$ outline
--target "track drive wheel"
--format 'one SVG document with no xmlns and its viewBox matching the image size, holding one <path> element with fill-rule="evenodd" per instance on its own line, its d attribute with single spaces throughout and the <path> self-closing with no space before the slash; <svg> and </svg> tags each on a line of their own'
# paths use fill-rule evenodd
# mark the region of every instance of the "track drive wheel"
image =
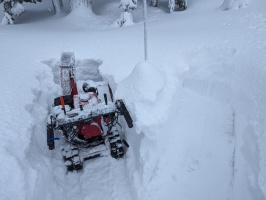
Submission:
<svg viewBox="0 0 266 200">
<path fill-rule="evenodd" d="M 119 131 L 115 131 L 111 132 L 109 136 L 110 150 L 111 155 L 113 158 L 118 159 L 124 157 L 125 153 L 122 141 L 118 132 Z"/>
<path fill-rule="evenodd" d="M 65 167 L 66 165 L 67 171 L 77 171 L 82 169 L 83 168 L 81 159 L 80 158 L 78 154 L 78 148 L 74 147 L 70 148 L 63 148 L 62 150 L 64 162 Z"/>
</svg>

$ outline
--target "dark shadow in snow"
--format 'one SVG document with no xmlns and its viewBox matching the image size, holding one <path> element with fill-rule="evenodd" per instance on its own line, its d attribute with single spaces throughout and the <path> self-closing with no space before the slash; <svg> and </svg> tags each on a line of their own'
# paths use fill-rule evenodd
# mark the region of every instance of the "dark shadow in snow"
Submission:
<svg viewBox="0 0 266 200">
<path fill-rule="evenodd" d="M 32 10 L 28 10 L 20 16 L 15 19 L 15 23 L 18 24 L 24 24 L 31 23 L 43 20 L 48 18 L 54 16 L 54 11 L 49 11 L 48 9 L 46 10 L 36 11 Z"/>
<path fill-rule="evenodd" d="M 110 1 L 102 0 L 94 0 L 96 1 L 92 1 L 92 8 L 93 12 L 97 15 L 109 15 L 111 11 L 112 12 L 117 12 L 117 13 L 119 17 L 119 13 L 123 12 L 121 8 L 119 8 L 120 2 L 120 0 L 114 0 Z"/>
</svg>

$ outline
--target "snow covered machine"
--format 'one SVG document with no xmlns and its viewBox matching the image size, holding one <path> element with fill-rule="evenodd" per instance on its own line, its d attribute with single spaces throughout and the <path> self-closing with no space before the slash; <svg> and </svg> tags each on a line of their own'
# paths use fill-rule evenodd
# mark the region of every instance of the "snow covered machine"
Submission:
<svg viewBox="0 0 266 200">
<path fill-rule="evenodd" d="M 114 101 L 113 98 L 112 90 L 107 80 L 102 77 L 95 80 L 76 81 L 74 74 L 75 70 L 75 61 L 73 53 L 62 53 L 60 71 L 60 79 L 62 91 L 62 96 L 55 98 L 51 114 L 48 116 L 47 125 L 47 144 L 50 150 L 55 150 L 55 140 L 63 138 L 62 147 L 62 151 L 65 167 L 66 165 L 68 171 L 79 170 L 83 168 L 83 162 L 89 159 L 101 156 L 111 155 L 112 157 L 117 159 L 123 157 L 125 153 L 125 147 L 128 147 L 128 143 L 125 140 L 122 133 L 122 127 L 118 120 L 118 116 L 123 116 L 129 128 L 133 128 L 133 121 L 122 99 Z M 58 133 L 60 137 L 55 137 Z"/>
</svg>

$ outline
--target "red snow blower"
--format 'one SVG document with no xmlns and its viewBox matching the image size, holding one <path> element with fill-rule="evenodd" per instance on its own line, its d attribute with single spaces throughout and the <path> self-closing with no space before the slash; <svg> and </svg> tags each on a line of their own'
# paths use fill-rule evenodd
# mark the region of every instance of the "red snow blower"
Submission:
<svg viewBox="0 0 266 200">
<path fill-rule="evenodd" d="M 129 128 L 133 128 L 133 121 L 122 99 L 114 101 L 113 98 L 112 90 L 107 80 L 102 77 L 102 81 L 87 80 L 82 83 L 79 89 L 74 75 L 75 67 L 75 61 L 74 54 L 66 52 L 61 54 L 60 79 L 62 91 L 62 96 L 55 98 L 52 110 L 52 114 L 48 115 L 47 126 L 47 144 L 50 150 L 55 150 L 55 140 L 59 140 L 59 137 L 54 137 L 57 133 L 64 141 L 62 149 L 64 163 L 67 168 L 67 171 L 80 170 L 83 166 L 83 162 L 89 159 L 102 156 L 111 155 L 114 159 L 122 158 L 125 154 L 125 147 L 129 146 L 123 136 L 122 127 L 119 121 L 119 116 L 123 116 Z"/>
</svg>

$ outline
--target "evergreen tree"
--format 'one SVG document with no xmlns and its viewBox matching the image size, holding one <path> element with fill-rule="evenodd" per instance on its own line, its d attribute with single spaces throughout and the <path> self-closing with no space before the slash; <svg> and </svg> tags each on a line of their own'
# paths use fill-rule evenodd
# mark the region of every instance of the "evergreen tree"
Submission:
<svg viewBox="0 0 266 200">
<path fill-rule="evenodd" d="M 91 12 L 92 10 L 92 0 L 70 0 L 70 5 L 71 11 L 81 8 L 85 8 L 90 10 Z"/>
<path fill-rule="evenodd" d="M 137 8 L 137 0 L 121 0 L 120 5 L 121 8 L 122 6 L 123 11 L 120 16 L 121 17 L 116 20 L 117 25 L 121 27 L 134 24 L 132 15 L 131 14 L 129 11 L 132 11 Z"/>
<path fill-rule="evenodd" d="M 137 8 L 137 0 L 121 0 L 120 5 L 124 11 L 125 12 L 129 12 L 127 11 L 133 10 Z"/>
<path fill-rule="evenodd" d="M 61 14 L 59 13 L 63 12 L 63 4 L 62 0 L 52 0 L 53 6 L 54 6 L 55 14 Z"/>
<path fill-rule="evenodd" d="M 13 19 L 12 17 L 13 15 L 11 11 L 12 7 L 12 2 L 10 1 L 4 1 L 3 8 L 4 6 L 4 19 L 3 17 L 2 23 L 3 25 L 8 24 L 13 24 Z"/>
<path fill-rule="evenodd" d="M 157 7 L 158 5 L 158 0 L 151 0 L 150 5 L 150 6 Z"/>
</svg>

